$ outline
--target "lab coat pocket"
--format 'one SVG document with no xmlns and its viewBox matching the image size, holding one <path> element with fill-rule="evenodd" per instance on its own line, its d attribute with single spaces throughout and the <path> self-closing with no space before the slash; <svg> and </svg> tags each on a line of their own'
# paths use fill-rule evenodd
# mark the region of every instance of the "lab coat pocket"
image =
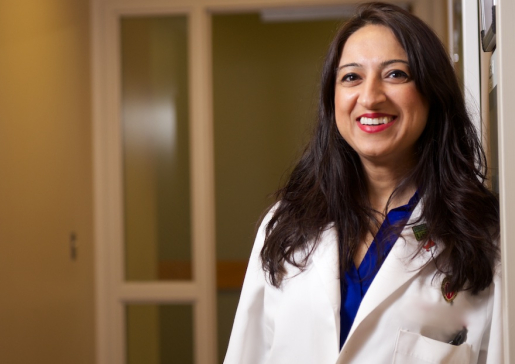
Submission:
<svg viewBox="0 0 515 364">
<path fill-rule="evenodd" d="M 450 363 L 455 364 L 470 363 L 470 345 L 464 343 L 458 346 L 453 345 L 428 338 L 416 333 L 409 332 L 404 330 L 400 330 L 398 336 L 392 364 L 445 364 Z"/>
</svg>

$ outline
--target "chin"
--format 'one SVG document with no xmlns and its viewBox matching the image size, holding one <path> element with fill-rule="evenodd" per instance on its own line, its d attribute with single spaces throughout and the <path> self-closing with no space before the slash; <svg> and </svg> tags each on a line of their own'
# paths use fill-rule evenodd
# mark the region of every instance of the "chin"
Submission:
<svg viewBox="0 0 515 364">
<path fill-rule="evenodd" d="M 364 153 L 358 153 L 359 156 L 362 161 L 364 159 L 372 163 L 379 164 L 384 164 L 390 162 L 394 163 L 398 162 L 401 158 L 400 156 L 395 157 L 388 153 L 386 153 L 382 151 L 368 151 Z"/>
<path fill-rule="evenodd" d="M 376 159 L 380 159 L 385 157 L 389 155 L 390 154 L 383 150 L 379 150 L 376 148 L 371 148 L 364 150 L 365 149 L 357 150 L 358 155 L 363 158 L 372 159 L 370 158 Z"/>
</svg>

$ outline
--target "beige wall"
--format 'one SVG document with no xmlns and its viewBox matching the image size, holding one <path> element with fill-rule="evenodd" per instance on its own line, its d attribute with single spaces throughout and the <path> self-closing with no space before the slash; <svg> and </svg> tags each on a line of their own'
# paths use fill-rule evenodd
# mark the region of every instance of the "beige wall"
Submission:
<svg viewBox="0 0 515 364">
<path fill-rule="evenodd" d="M 269 196 L 280 186 L 281 180 L 300 154 L 310 135 L 317 108 L 319 74 L 326 51 L 341 21 L 336 20 L 293 22 L 262 23 L 259 13 L 218 15 L 213 17 L 213 75 L 216 196 L 217 240 L 217 259 L 222 260 L 248 260 L 259 216 L 273 200 Z"/>
<path fill-rule="evenodd" d="M 91 161 L 89 0 L 0 1 L 0 240 L 2 248 L 0 252 L 0 362 L 12 364 L 23 363 L 94 363 L 93 255 L 92 248 L 92 171 Z M 72 231 L 77 234 L 79 246 L 77 261 L 70 260 L 69 236 Z"/>
</svg>

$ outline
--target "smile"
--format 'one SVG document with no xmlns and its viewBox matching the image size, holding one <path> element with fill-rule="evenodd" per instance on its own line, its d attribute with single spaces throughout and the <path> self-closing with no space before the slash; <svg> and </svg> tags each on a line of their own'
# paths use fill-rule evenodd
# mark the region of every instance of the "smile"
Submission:
<svg viewBox="0 0 515 364">
<path fill-rule="evenodd" d="M 360 129 L 365 133 L 372 134 L 379 133 L 391 127 L 397 119 L 397 117 L 393 115 L 384 114 L 380 113 L 371 113 L 367 114 L 364 114 L 356 119 L 357 124 Z"/>
<path fill-rule="evenodd" d="M 392 121 L 395 118 L 392 116 L 385 116 L 383 117 L 377 117 L 373 118 L 365 117 L 361 117 L 359 120 L 360 124 L 365 125 L 381 125 L 386 124 Z"/>
</svg>

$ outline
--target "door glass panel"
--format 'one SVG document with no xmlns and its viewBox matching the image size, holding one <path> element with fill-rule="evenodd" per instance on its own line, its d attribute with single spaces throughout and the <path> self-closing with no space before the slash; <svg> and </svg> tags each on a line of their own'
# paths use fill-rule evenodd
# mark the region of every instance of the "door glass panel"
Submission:
<svg viewBox="0 0 515 364">
<path fill-rule="evenodd" d="M 300 153 L 316 115 L 317 99 L 317 86 L 324 55 L 339 24 L 339 20 L 287 21 L 264 22 L 258 14 L 216 14 L 212 19 L 215 157 L 215 176 L 218 307 L 219 364 L 223 362 L 244 275 L 254 238 L 256 224 L 261 214 L 272 201 L 267 197 L 277 189 L 284 173 Z"/>
<path fill-rule="evenodd" d="M 127 328 L 126 332 L 127 348 L 127 364 L 193 364 L 193 310 L 192 305 L 143 305 L 133 304 L 126 306 L 126 316 Z"/>
<path fill-rule="evenodd" d="M 188 280 L 192 278 L 191 260 L 189 140 L 187 19 L 185 15 L 160 17 L 131 17 L 121 18 L 122 113 L 124 197 L 125 249 L 125 276 L 127 280 Z"/>
</svg>

